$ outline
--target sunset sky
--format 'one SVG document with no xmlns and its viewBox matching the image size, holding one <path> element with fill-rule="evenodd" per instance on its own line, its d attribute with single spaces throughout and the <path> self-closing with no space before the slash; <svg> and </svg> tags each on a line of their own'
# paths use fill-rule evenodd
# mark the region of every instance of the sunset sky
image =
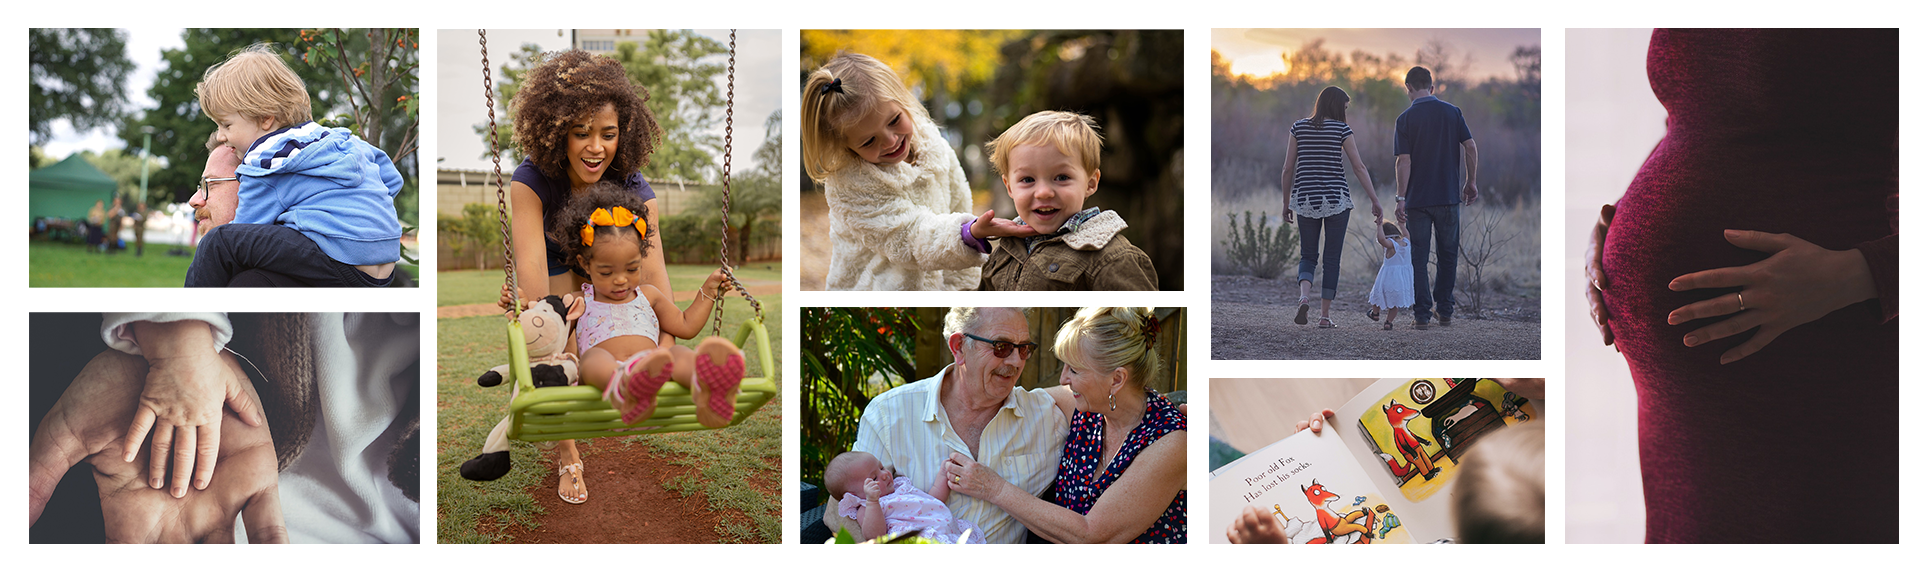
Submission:
<svg viewBox="0 0 1928 574">
<path fill-rule="evenodd" d="M 1213 30 L 1211 46 L 1230 62 L 1234 73 L 1261 76 L 1284 71 L 1284 62 L 1280 56 L 1285 51 L 1296 50 L 1308 40 L 1323 38 L 1327 50 L 1340 54 L 1349 54 L 1358 48 L 1377 55 L 1396 53 L 1410 61 L 1421 45 L 1432 39 L 1445 40 L 1459 54 L 1470 57 L 1470 62 L 1457 62 L 1468 67 L 1473 77 L 1510 76 L 1513 72 L 1508 58 L 1517 46 L 1540 44 L 1540 29 L 1275 29 L 1222 28 Z"/>
</svg>

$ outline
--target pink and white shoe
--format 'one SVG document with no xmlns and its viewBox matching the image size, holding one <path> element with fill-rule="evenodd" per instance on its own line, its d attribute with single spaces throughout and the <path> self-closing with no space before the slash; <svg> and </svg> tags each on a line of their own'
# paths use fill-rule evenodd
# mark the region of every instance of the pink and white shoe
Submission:
<svg viewBox="0 0 1928 574">
<path fill-rule="evenodd" d="M 735 414 L 735 400 L 745 373 L 745 364 L 742 352 L 728 340 L 718 337 L 709 337 L 696 346 L 694 371 L 695 383 L 692 387 L 692 400 L 697 405 L 696 413 L 698 422 L 707 428 L 721 428 L 730 424 Z"/>
<path fill-rule="evenodd" d="M 621 414 L 625 425 L 649 419 L 656 410 L 658 394 L 664 384 L 671 380 L 673 362 L 668 352 L 654 352 L 637 355 L 619 363 L 605 392 L 604 399 L 611 403 Z"/>
</svg>

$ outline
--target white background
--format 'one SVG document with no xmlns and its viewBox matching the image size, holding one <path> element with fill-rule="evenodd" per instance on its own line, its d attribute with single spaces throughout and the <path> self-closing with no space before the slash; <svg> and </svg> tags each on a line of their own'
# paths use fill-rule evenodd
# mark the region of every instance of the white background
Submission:
<svg viewBox="0 0 1928 574">
<path fill-rule="evenodd" d="M 1902 512 L 1901 547 L 1842 549 L 1803 547 L 1631 547 L 1558 544 L 1567 539 L 1572 489 L 1625 491 L 1624 479 L 1569 477 L 1565 431 L 1583 423 L 1565 405 L 1607 400 L 1569 388 L 1567 374 L 1613 366 L 1582 340 L 1593 332 L 1572 309 L 1581 284 L 1575 243 L 1605 194 L 1616 194 L 1630 175 L 1627 166 L 1576 164 L 1573 176 L 1600 177 L 1589 197 L 1568 199 L 1568 78 L 1588 72 L 1567 58 L 1567 27 L 1716 26 L 1898 26 L 1903 28 L 1902 94 L 1920 92 L 1921 17 L 1890 2 L 1407 2 L 1150 2 L 1060 3 L 993 1 L 939 3 L 771 2 L 762 1 L 601 3 L 505 2 L 402 3 L 394 2 L 169 3 L 114 1 L 80 3 L 36 2 L 11 8 L 0 75 L 13 83 L 0 93 L 7 127 L 25 135 L 26 27 L 277 26 L 409 26 L 423 29 L 421 63 L 437 65 L 437 30 L 483 27 L 546 28 L 779 28 L 784 81 L 795 79 L 798 28 L 1185 28 L 1186 33 L 1187 195 L 1199 205 L 1209 204 L 1209 37 L 1212 27 L 1542 27 L 1544 200 L 1542 361 L 1365 361 L 1209 362 L 1209 213 L 1188 210 L 1186 274 L 1190 291 L 1139 295 L 1110 293 L 798 293 L 795 262 L 786 266 L 785 357 L 796 356 L 798 306 L 970 305 L 1144 305 L 1189 307 L 1193 404 L 1209 405 L 1209 377 L 1548 376 L 1548 546 L 1497 551 L 1466 546 L 1381 548 L 1359 555 L 1325 555 L 1329 551 L 1203 545 L 1204 533 L 1194 531 L 1194 546 L 1179 548 L 842 549 L 787 546 L 654 548 L 614 546 L 556 548 L 435 546 L 434 496 L 424 492 L 424 546 L 215 550 L 28 547 L 24 524 L 0 530 L 12 571 L 137 569 L 146 572 L 332 572 L 352 568 L 398 571 L 560 572 L 644 569 L 825 572 L 864 569 L 971 571 L 1062 569 L 1132 572 L 1340 569 L 1354 571 L 1590 571 L 1715 569 L 1892 569 L 1917 552 L 1923 464 L 1908 456 L 1903 462 L 1903 501 L 1867 500 L 1852 493 L 1829 493 L 1833 514 L 1813 517 L 1817 529 L 1851 528 L 1857 512 Z M 12 274 L 0 287 L 15 302 L 14 325 L 31 310 L 434 311 L 436 281 L 431 273 L 417 290 L 288 292 L 155 289 L 26 289 L 26 241 L 0 249 Z M 1923 118 L 1914 106 L 1903 106 L 1902 187 L 1916 190 Z M 1191 525 L 1205 525 L 1205 432 L 1191 432 Z M 26 435 L 0 441 L 0 458 L 16 461 L 11 472 L 0 472 L 0 485 L 24 491 Z M 1902 411 L 1921 399 L 1919 353 L 1903 353 Z M 424 444 L 434 444 L 434 361 L 423 361 Z M 424 158 L 438 157 L 437 117 L 432 106 L 421 113 Z M 423 101 L 438 102 L 443 89 L 478 93 L 479 86 L 443 86 L 429 69 L 421 74 Z M 783 490 L 796 483 L 797 433 L 786 430 Z M 0 164 L 0 178 L 20 185 L 27 179 L 23 154 Z M 796 166 L 796 115 L 785 114 L 785 165 Z M 796 209 L 785 212 L 785 253 L 798 254 Z M 785 360 L 785 391 L 795 395 L 797 362 Z M 17 330 L 5 338 L 20 356 L 30 334 Z M 784 83 L 784 110 L 798 106 L 796 87 Z M 1902 285 L 1915 285 L 1919 265 L 1903 265 Z M 786 400 L 784 417 L 793 430 L 799 404 Z M 423 336 L 423 356 L 435 357 L 435 334 Z M 433 233 L 423 233 L 420 253 L 435 254 Z M 1206 412 L 1193 410 L 1193 429 L 1205 429 Z M 433 186 L 425 186 L 421 206 L 435 206 Z M 24 211 L 26 194 L 15 192 L 7 202 Z M 1826 472 L 1790 461 L 1785 471 Z M 433 456 L 425 454 L 423 476 L 434 477 Z M 1919 263 L 1918 238 L 1903 247 Z M 794 519 L 785 518 L 785 537 L 794 541 Z M 24 511 L 24 498 L 14 498 L 3 507 Z M 796 516 L 796 500 L 785 500 L 785 517 Z M 883 552 L 851 560 L 843 552 Z"/>
</svg>

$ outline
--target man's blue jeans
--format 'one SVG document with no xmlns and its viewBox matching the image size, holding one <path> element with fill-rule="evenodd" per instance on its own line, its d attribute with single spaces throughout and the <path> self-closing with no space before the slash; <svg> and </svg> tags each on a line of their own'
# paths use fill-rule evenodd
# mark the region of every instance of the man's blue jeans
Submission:
<svg viewBox="0 0 1928 574">
<path fill-rule="evenodd" d="M 332 259 L 308 237 L 293 229 L 273 224 L 230 224 L 215 227 L 197 245 L 195 258 L 186 275 L 185 287 L 284 286 L 283 278 L 311 287 L 379 287 L 388 285 L 389 279 L 376 280 L 353 266 Z M 250 271 L 266 271 L 281 276 L 272 281 L 259 281 L 260 274 Z"/>
<path fill-rule="evenodd" d="M 1459 204 L 1407 209 L 1407 224 L 1413 248 L 1412 256 L 1415 303 L 1412 310 L 1416 323 L 1428 323 L 1434 318 L 1436 303 L 1438 316 L 1451 317 L 1456 303 L 1454 293 L 1458 257 L 1460 252 L 1459 239 Z M 1427 266 L 1429 254 L 1436 238 L 1437 242 L 1436 268 L 1437 280 L 1429 285 Z"/>
<path fill-rule="evenodd" d="M 1313 280 L 1316 267 L 1322 263 L 1325 268 L 1320 297 L 1327 300 L 1336 299 L 1336 290 L 1339 280 L 1341 255 L 1343 251 L 1345 235 L 1351 209 L 1347 209 L 1339 214 L 1319 219 L 1297 216 L 1300 232 L 1302 258 L 1299 267 L 1299 280 L 1309 282 Z M 1323 227 L 1325 253 L 1321 263 L 1320 238 Z"/>
</svg>

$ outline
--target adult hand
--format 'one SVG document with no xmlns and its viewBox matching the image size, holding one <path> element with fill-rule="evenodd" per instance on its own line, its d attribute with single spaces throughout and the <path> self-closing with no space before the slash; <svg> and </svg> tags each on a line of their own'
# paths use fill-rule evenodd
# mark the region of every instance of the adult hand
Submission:
<svg viewBox="0 0 1928 574">
<path fill-rule="evenodd" d="M 1680 276 L 1668 284 L 1673 291 L 1738 287 L 1740 291 L 1726 293 L 1673 310 L 1666 318 L 1671 326 L 1702 318 L 1732 317 L 1693 331 L 1682 339 L 1690 347 L 1760 328 L 1753 337 L 1721 355 L 1720 364 L 1730 363 L 1754 354 L 1787 330 L 1820 318 L 1840 308 L 1878 296 L 1866 259 L 1855 249 L 1836 251 L 1826 249 L 1792 235 L 1728 229 L 1723 235 L 1734 246 L 1772 254 L 1766 259 L 1747 266 L 1712 269 Z"/>
<path fill-rule="evenodd" d="M 993 470 L 978 463 L 962 453 L 953 453 L 942 466 L 942 474 L 950 483 L 950 487 L 953 492 L 964 494 L 980 500 L 995 503 L 998 497 L 1010 485 Z"/>
<path fill-rule="evenodd" d="M 237 514 L 244 520 L 252 543 L 289 541 L 278 500 L 275 451 L 268 428 L 244 426 L 230 413 L 219 423 L 230 426 L 218 454 L 226 463 L 220 476 L 214 477 L 203 490 L 188 491 L 181 499 L 151 488 L 141 472 L 151 466 L 140 452 L 134 461 L 125 461 L 114 447 L 137 410 L 148 363 L 140 358 L 109 350 L 94 358 L 41 421 L 30 443 L 30 524 L 37 521 L 55 487 L 68 470 L 83 460 L 93 465 L 109 542 L 233 542 Z M 244 376 L 231 356 L 222 360 L 234 376 Z M 243 388 L 252 403 L 259 403 L 250 386 Z"/>
<path fill-rule="evenodd" d="M 1370 210 L 1375 219 L 1375 220 L 1383 221 L 1383 211 L 1382 207 L 1375 198 Z"/>
<path fill-rule="evenodd" d="M 1603 291 L 1608 290 L 1608 280 L 1603 268 L 1603 245 L 1616 209 L 1611 203 L 1602 207 L 1599 218 L 1593 228 L 1584 254 L 1587 285 L 1585 293 L 1589 308 L 1589 314 L 1601 334 L 1603 345 L 1614 346 L 1614 338 L 1603 297 Z"/>
<path fill-rule="evenodd" d="M 1246 506 L 1228 528 L 1227 537 L 1230 542 L 1236 544 L 1281 544 L 1288 543 L 1288 538 L 1272 516 L 1254 506 Z"/>
<path fill-rule="evenodd" d="M 1025 237 L 1038 235 L 1040 233 L 1020 220 L 1003 219 L 994 217 L 994 211 L 988 210 L 972 223 L 970 230 L 973 236 L 980 239 L 987 239 L 1001 237 Z"/>
<path fill-rule="evenodd" d="M 1408 222 L 1408 217 L 1406 203 L 1403 199 L 1396 202 L 1395 210 L 1396 218 L 1400 225 L 1403 226 Z"/>
<path fill-rule="evenodd" d="M 1324 429 L 1324 421 L 1330 419 L 1334 418 L 1335 414 L 1331 409 L 1323 409 L 1313 413 L 1309 419 L 1297 423 L 1295 432 L 1311 429 L 1315 435 L 1321 434 Z"/>
<path fill-rule="evenodd" d="M 1462 190 L 1462 199 L 1464 205 L 1472 205 L 1477 200 L 1479 193 L 1477 186 L 1474 182 L 1469 181 L 1464 183 Z"/>
</svg>

